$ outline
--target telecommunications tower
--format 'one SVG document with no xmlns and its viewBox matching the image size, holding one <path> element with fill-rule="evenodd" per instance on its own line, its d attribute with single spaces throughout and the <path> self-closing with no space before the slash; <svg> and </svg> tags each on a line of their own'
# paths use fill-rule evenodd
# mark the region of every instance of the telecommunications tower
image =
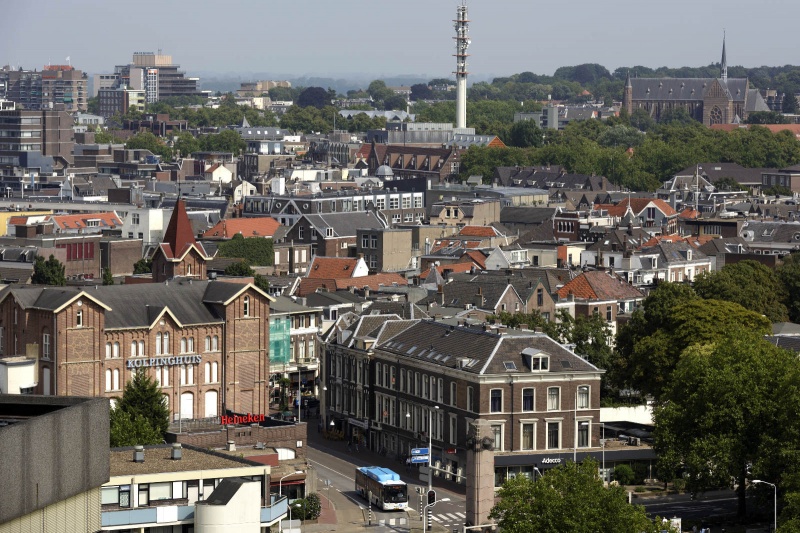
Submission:
<svg viewBox="0 0 800 533">
<path fill-rule="evenodd" d="M 456 31 L 456 71 L 454 72 L 456 76 L 457 94 L 456 128 L 466 128 L 467 77 L 468 73 L 466 69 L 468 56 L 467 50 L 472 41 L 468 36 L 469 27 L 468 12 L 465 0 L 461 5 L 457 6 L 457 17 L 454 22 L 454 26 Z"/>
</svg>

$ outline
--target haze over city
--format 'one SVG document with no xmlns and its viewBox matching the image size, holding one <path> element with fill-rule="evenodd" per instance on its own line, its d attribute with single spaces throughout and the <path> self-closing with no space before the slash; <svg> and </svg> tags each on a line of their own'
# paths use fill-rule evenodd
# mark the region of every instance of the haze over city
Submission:
<svg viewBox="0 0 800 533">
<path fill-rule="evenodd" d="M 34 2 L 15 0 L 4 3 L 5 16 L 0 19 L 0 63 L 31 69 L 67 61 L 88 73 L 111 71 L 114 65 L 129 61 L 133 51 L 164 51 L 190 75 L 245 75 L 261 71 L 279 76 L 340 76 L 345 75 L 452 77 L 453 30 L 450 22 L 455 12 L 456 0 L 407 0 L 401 3 L 369 2 L 365 0 L 311 1 L 304 4 L 233 0 L 222 3 L 205 0 L 166 2 L 147 0 L 131 5 L 95 0 L 45 0 Z M 800 17 L 800 3 L 784 0 L 766 0 L 757 9 L 743 0 L 676 1 L 669 4 L 620 0 L 604 5 L 582 0 L 548 9 L 542 4 L 521 0 L 469 1 L 472 43 L 469 69 L 472 81 L 526 71 L 549 75 L 560 66 L 597 62 L 612 70 L 620 66 L 699 66 L 718 61 L 724 28 L 728 35 L 728 64 L 750 66 L 796 64 L 792 23 Z M 36 39 L 28 38 L 35 27 Z"/>
</svg>

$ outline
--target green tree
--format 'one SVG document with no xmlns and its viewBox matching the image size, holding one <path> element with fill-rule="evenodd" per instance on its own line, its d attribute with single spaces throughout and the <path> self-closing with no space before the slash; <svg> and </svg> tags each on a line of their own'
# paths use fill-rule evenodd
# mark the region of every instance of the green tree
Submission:
<svg viewBox="0 0 800 533">
<path fill-rule="evenodd" d="M 327 91 L 320 87 L 308 87 L 300 93 L 296 103 L 300 107 L 309 107 L 309 106 L 321 109 L 331 104 L 331 99 Z"/>
<path fill-rule="evenodd" d="M 622 485 L 629 485 L 634 482 L 635 474 L 633 470 L 629 465 L 625 464 L 620 464 L 615 467 L 613 473 L 614 480 L 618 481 Z"/>
<path fill-rule="evenodd" d="M 247 261 L 241 261 L 229 264 L 225 269 L 224 273 L 229 276 L 250 277 L 254 276 L 255 274 L 253 270 Z"/>
<path fill-rule="evenodd" d="M 800 408 L 800 360 L 793 354 L 776 347 L 745 327 L 739 327 L 713 342 L 693 345 L 684 351 L 675 369 L 673 378 L 654 408 L 654 446 L 659 456 L 660 469 L 666 470 L 682 468 L 688 476 L 687 487 L 693 491 L 728 486 L 733 478 L 737 483 L 738 513 L 741 518 L 746 514 L 746 478 L 777 479 L 785 467 L 785 451 L 795 450 L 800 428 L 796 414 Z"/>
<path fill-rule="evenodd" d="M 789 317 L 792 322 L 800 323 L 800 253 L 796 252 L 782 258 L 783 262 L 776 270 L 777 275 L 783 286 L 783 291 L 786 297 L 785 301 L 787 305 Z"/>
<path fill-rule="evenodd" d="M 179 133 L 176 138 L 173 145 L 174 152 L 181 157 L 187 157 L 192 153 L 200 151 L 200 142 L 190 133 L 185 131 Z"/>
<path fill-rule="evenodd" d="M 532 120 L 524 120 L 513 123 L 509 130 L 507 141 L 508 145 L 522 148 L 533 147 L 538 147 L 542 146 L 544 141 L 543 136 L 543 132 L 536 122 Z"/>
<path fill-rule="evenodd" d="M 99 144 L 124 144 L 122 140 L 110 133 L 106 131 L 99 131 L 95 133 L 95 142 Z"/>
<path fill-rule="evenodd" d="M 748 124 L 789 124 L 789 119 L 780 113 L 773 111 L 758 111 L 749 113 L 745 122 Z"/>
<path fill-rule="evenodd" d="M 748 260 L 725 265 L 721 270 L 713 273 L 705 273 L 695 280 L 694 289 L 702 298 L 723 300 L 737 303 L 743 307 L 765 316 L 772 322 L 779 322 L 788 320 L 788 311 L 783 302 L 785 298 L 784 289 L 777 272 L 755 261 Z"/>
<path fill-rule="evenodd" d="M 580 463 L 569 462 L 549 470 L 536 480 L 519 475 L 506 481 L 498 493 L 499 501 L 492 509 L 489 516 L 497 521 L 498 525 L 505 533 L 530 533 L 544 531 L 551 533 L 594 533 L 600 531 L 614 531 L 655 533 L 660 530 L 661 522 L 657 517 L 653 522 L 647 516 L 643 506 L 628 504 L 625 490 L 622 486 L 605 487 L 599 476 L 597 463 L 590 458 Z"/>
<path fill-rule="evenodd" d="M 623 327 L 618 336 L 618 346 L 612 366 L 617 386 L 627 386 L 658 398 L 672 381 L 672 375 L 683 351 L 692 344 L 704 344 L 723 339 L 728 335 L 743 329 L 762 335 L 769 334 L 771 327 L 768 319 L 757 313 L 748 310 L 735 303 L 716 300 L 704 300 L 685 294 L 677 294 L 673 306 L 660 312 L 654 310 L 649 314 L 646 306 L 644 316 L 635 312 L 630 324 Z M 668 302 L 671 298 L 661 298 L 661 302 Z"/>
<path fill-rule="evenodd" d="M 149 423 L 146 417 L 140 414 L 132 417 L 127 413 L 118 408 L 112 408 L 110 411 L 110 445 L 112 448 L 116 447 L 142 445 L 149 444 L 160 444 L 163 440 L 163 436 L 154 428 Z"/>
<path fill-rule="evenodd" d="M 113 411 L 119 411 L 112 416 L 113 423 L 115 415 L 121 419 L 117 421 L 119 431 L 116 436 L 112 425 L 112 447 L 127 445 L 131 438 L 148 438 L 149 442 L 136 442 L 136 444 L 156 444 L 162 442 L 169 425 L 169 410 L 167 406 L 165 397 L 161 392 L 157 384 L 143 369 L 139 369 L 133 375 L 132 379 L 126 383 L 122 397 Z M 121 430 L 135 430 L 134 435 L 126 434 Z M 146 421 L 146 426 L 141 422 L 140 417 Z M 151 431 L 147 431 L 148 426 Z"/>
<path fill-rule="evenodd" d="M 199 142 L 201 150 L 206 151 L 229 152 L 238 155 L 244 151 L 247 145 L 238 132 L 233 130 L 224 130 L 217 134 L 204 135 L 199 138 Z"/>
<path fill-rule="evenodd" d="M 428 85 L 423 83 L 424 84 L 415 84 L 410 87 L 411 91 L 410 98 L 413 101 L 425 99 L 433 99 L 435 96 L 434 91 L 430 89 Z"/>
<path fill-rule="evenodd" d="M 46 261 L 43 256 L 37 256 L 34 263 L 33 274 L 31 280 L 33 284 L 43 285 L 60 286 L 66 285 L 65 266 L 51 254 Z"/>
<path fill-rule="evenodd" d="M 105 268 L 104 270 L 103 268 L 103 273 L 102 284 L 105 285 L 114 285 L 114 281 L 113 277 L 109 268 Z"/>
<path fill-rule="evenodd" d="M 152 259 L 148 258 L 142 258 L 134 264 L 134 268 L 133 272 L 136 276 L 136 274 L 148 274 L 152 272 Z"/>
<path fill-rule="evenodd" d="M 154 154 L 159 155 L 166 159 L 171 158 L 172 151 L 164 142 L 164 141 L 153 134 L 149 132 L 142 132 L 131 136 L 125 144 L 126 148 L 131 150 L 138 149 L 148 150 Z"/>
<path fill-rule="evenodd" d="M 218 248 L 219 257 L 236 258 L 244 259 L 248 265 L 259 266 L 272 266 L 274 260 L 273 245 L 272 239 L 266 239 L 262 237 L 250 237 L 246 238 L 238 234 L 228 241 L 220 242 Z"/>
<path fill-rule="evenodd" d="M 99 97 L 91 97 L 87 99 L 87 112 L 91 114 L 99 114 Z"/>
<path fill-rule="evenodd" d="M 405 98 L 401 95 L 392 94 L 394 95 L 388 97 L 383 100 L 383 109 L 388 111 L 397 110 L 404 111 L 407 106 L 407 102 Z"/>
</svg>

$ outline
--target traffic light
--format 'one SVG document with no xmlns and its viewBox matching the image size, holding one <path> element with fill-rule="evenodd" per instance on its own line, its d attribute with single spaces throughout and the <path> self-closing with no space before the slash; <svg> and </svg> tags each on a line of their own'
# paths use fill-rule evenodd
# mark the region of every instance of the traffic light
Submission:
<svg viewBox="0 0 800 533">
<path fill-rule="evenodd" d="M 427 494 L 427 497 L 428 505 L 434 504 L 436 501 L 436 494 L 435 490 L 429 490 Z"/>
</svg>

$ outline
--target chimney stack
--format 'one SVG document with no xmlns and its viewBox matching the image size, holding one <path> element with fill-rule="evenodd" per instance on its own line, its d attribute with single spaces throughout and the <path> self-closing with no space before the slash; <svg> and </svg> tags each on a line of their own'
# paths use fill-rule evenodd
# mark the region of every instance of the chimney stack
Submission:
<svg viewBox="0 0 800 533">
<path fill-rule="evenodd" d="M 134 447 L 133 458 L 133 462 L 138 463 L 142 463 L 145 461 L 144 452 L 144 447 L 141 445 L 137 445 Z"/>
<path fill-rule="evenodd" d="M 171 455 L 171 459 L 174 460 L 181 460 L 182 458 L 182 445 L 179 443 L 174 443 L 172 444 Z"/>
</svg>

